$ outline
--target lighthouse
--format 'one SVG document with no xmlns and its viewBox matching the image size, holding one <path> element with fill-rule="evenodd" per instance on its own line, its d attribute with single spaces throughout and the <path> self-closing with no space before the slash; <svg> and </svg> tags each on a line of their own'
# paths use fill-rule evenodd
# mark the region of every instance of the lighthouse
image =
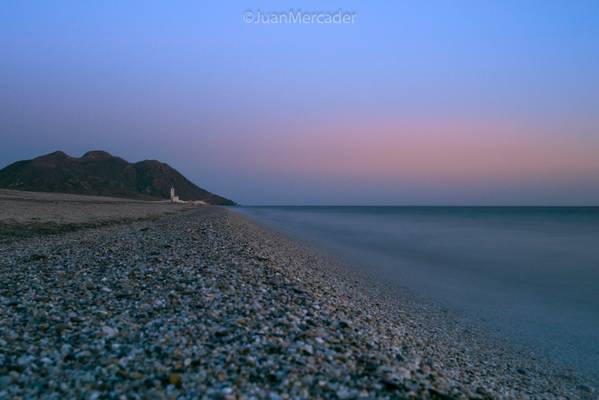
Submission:
<svg viewBox="0 0 599 400">
<path fill-rule="evenodd" d="M 171 187 L 170 192 L 170 199 L 172 203 L 177 203 L 181 202 L 178 196 L 176 196 L 174 187 Z"/>
</svg>

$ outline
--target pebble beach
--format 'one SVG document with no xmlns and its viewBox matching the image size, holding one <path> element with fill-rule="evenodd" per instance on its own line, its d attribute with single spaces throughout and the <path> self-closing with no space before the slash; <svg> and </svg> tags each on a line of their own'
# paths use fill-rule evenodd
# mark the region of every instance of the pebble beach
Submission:
<svg viewBox="0 0 599 400">
<path fill-rule="evenodd" d="M 5 228 L 0 243 L 0 398 L 95 399 L 293 399 L 316 398 L 362 399 L 386 398 L 475 399 L 508 398 L 524 399 L 597 398 L 594 389 L 571 375 L 549 369 L 540 361 L 511 352 L 468 329 L 437 307 L 389 292 L 381 285 L 320 254 L 227 208 L 204 206 L 189 207 L 142 202 L 122 207 L 117 203 L 106 206 L 114 210 L 90 225 L 84 211 L 80 220 L 69 222 L 69 231 L 54 230 L 15 235 L 28 221 L 5 217 L 1 222 Z M 39 201 L 39 207 L 62 209 L 62 215 L 73 215 L 79 207 L 96 207 L 54 199 L 50 202 Z M 16 200 L 3 200 L 14 205 L 12 213 L 19 213 Z M 127 207 L 137 210 L 129 219 Z M 39 223 L 49 223 L 51 216 Z"/>
</svg>

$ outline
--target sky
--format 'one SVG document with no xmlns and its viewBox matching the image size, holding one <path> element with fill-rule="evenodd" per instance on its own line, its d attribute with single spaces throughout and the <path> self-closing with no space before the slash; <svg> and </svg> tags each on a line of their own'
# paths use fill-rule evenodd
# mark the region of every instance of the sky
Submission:
<svg viewBox="0 0 599 400">
<path fill-rule="evenodd" d="M 201 187 L 248 205 L 294 204 L 413 205 L 599 205 L 599 2 L 595 1 L 248 1 L 244 2 L 156 1 L 4 1 L 0 6 L 0 166 L 60 149 L 75 157 L 93 149 L 102 149 L 131 161 L 155 158 L 168 163 Z M 244 15 L 270 15 L 291 10 L 309 13 L 343 12 L 355 15 L 351 24 L 246 23 Z"/>
</svg>

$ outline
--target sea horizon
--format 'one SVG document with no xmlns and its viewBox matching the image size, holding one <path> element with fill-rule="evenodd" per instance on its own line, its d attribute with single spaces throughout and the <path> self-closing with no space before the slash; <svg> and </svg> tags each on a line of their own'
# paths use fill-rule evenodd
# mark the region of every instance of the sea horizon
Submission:
<svg viewBox="0 0 599 400">
<path fill-rule="evenodd" d="M 420 207 L 457 208 L 461 207 L 466 208 L 594 208 L 599 207 L 599 204 L 588 204 L 590 205 L 582 204 L 533 204 L 494 204 L 490 205 L 484 204 L 385 204 L 381 205 L 373 204 L 239 204 L 229 207 L 374 207 L 378 208 L 393 207 L 417 208 Z"/>
</svg>

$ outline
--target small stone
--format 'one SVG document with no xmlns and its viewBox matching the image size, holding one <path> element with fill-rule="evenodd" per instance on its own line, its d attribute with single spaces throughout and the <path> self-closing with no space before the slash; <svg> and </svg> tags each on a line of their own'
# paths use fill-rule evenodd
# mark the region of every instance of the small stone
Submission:
<svg viewBox="0 0 599 400">
<path fill-rule="evenodd" d="M 342 386 L 337 390 L 336 395 L 339 399 L 345 400 L 350 399 L 354 397 L 352 394 L 346 387 Z"/>
<path fill-rule="evenodd" d="M 269 399 L 272 400 L 283 400 L 283 398 L 278 394 L 274 392 L 270 392 L 269 395 Z"/>
<path fill-rule="evenodd" d="M 102 329 L 102 333 L 109 338 L 116 336 L 118 334 L 118 330 L 109 326 L 103 326 Z"/>
<path fill-rule="evenodd" d="M 347 321 L 343 320 L 338 322 L 338 327 L 342 329 L 346 329 L 350 327 L 350 325 Z"/>
<path fill-rule="evenodd" d="M 584 384 L 580 384 L 579 386 L 578 384 L 578 389 L 583 392 L 591 394 L 594 392 L 593 388 Z"/>
<path fill-rule="evenodd" d="M 181 375 L 176 373 L 173 373 L 169 375 L 169 383 L 173 385 L 178 388 L 180 388 L 182 385 L 182 380 Z"/>
<path fill-rule="evenodd" d="M 25 355 L 18 358 L 17 363 L 18 365 L 23 366 L 27 365 L 28 364 L 33 360 L 34 360 L 34 357 L 29 355 Z"/>
</svg>

